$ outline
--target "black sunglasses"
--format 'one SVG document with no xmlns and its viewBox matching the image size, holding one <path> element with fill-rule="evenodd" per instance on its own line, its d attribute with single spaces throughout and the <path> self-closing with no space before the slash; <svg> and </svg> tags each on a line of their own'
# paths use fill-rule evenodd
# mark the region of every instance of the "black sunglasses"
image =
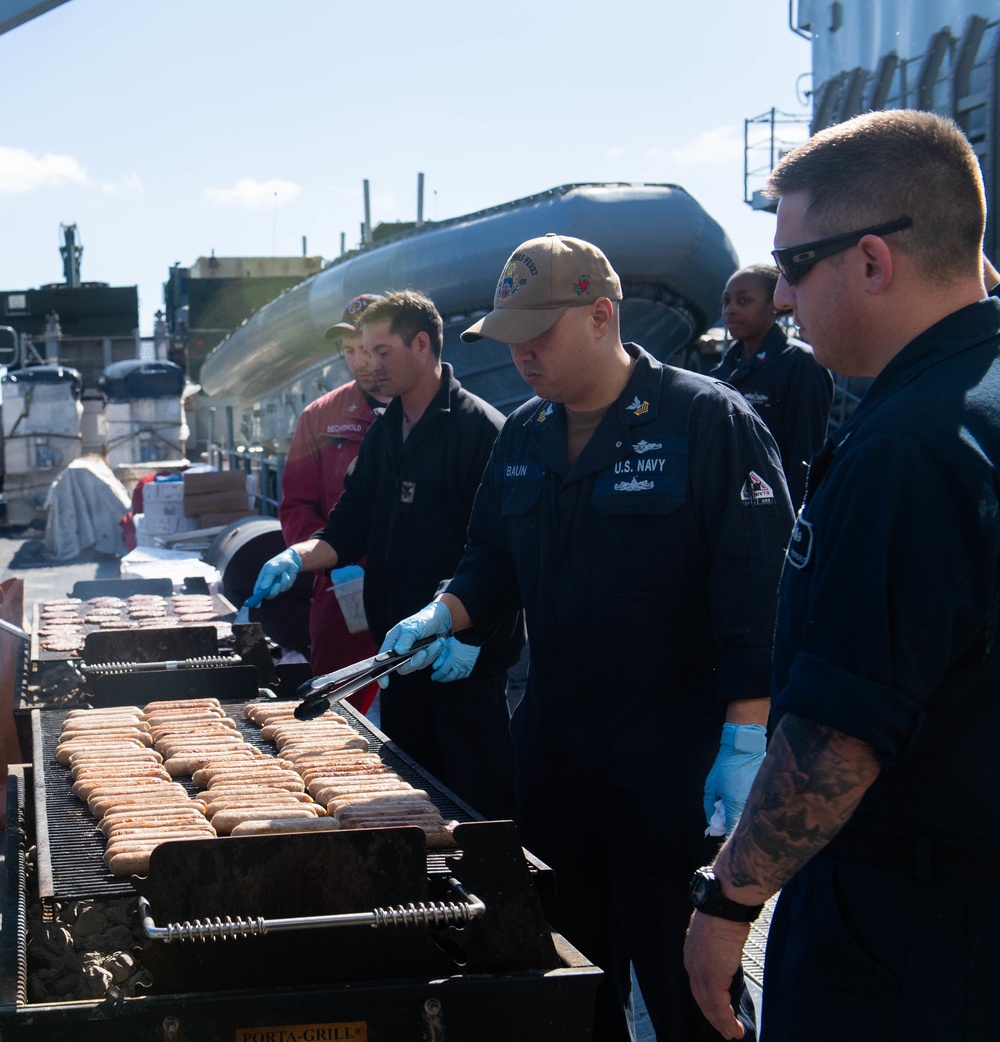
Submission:
<svg viewBox="0 0 1000 1042">
<path fill-rule="evenodd" d="M 884 235 L 905 229 L 913 225 L 910 217 L 903 217 L 889 222 L 803 244 L 773 250 L 772 254 L 775 264 L 790 286 L 800 279 L 820 260 L 853 247 L 866 235 Z"/>
</svg>

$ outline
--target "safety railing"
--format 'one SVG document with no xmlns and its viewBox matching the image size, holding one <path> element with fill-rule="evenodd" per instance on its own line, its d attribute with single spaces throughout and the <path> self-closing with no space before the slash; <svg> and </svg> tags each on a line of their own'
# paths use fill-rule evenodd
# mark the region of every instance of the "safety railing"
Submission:
<svg viewBox="0 0 1000 1042">
<path fill-rule="evenodd" d="M 255 503 L 260 516 L 276 517 L 281 495 L 281 481 L 285 460 L 284 456 L 267 455 L 262 450 L 242 447 L 228 447 L 212 444 L 208 450 L 208 460 L 211 465 L 222 471 L 241 471 L 255 478 Z"/>
</svg>

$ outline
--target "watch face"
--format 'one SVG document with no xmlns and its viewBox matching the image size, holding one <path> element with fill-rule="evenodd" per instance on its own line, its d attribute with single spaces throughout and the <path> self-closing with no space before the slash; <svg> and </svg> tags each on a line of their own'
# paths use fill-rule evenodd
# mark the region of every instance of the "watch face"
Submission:
<svg viewBox="0 0 1000 1042">
<path fill-rule="evenodd" d="M 720 884 L 711 867 L 703 867 L 695 872 L 690 884 L 690 896 L 692 905 L 697 909 L 710 915 L 736 922 L 751 922 L 757 917 L 764 906 L 755 906 L 745 905 L 727 898 L 722 893 Z"/>
<path fill-rule="evenodd" d="M 696 872 L 691 881 L 690 890 L 691 901 L 696 907 L 700 906 L 712 889 L 715 881 L 713 877 L 707 874 L 702 868 Z"/>
</svg>

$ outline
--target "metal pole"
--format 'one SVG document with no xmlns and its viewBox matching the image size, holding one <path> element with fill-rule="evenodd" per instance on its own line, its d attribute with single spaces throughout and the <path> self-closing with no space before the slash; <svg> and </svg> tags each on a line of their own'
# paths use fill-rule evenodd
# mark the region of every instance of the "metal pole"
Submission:
<svg viewBox="0 0 1000 1042">
<path fill-rule="evenodd" d="M 773 106 L 770 111 L 770 165 L 772 171 L 776 165 L 775 154 L 775 109 Z"/>
<path fill-rule="evenodd" d="M 368 246 L 371 242 L 371 217 L 369 180 L 364 178 L 363 183 L 364 211 L 363 244 Z"/>
<path fill-rule="evenodd" d="M 751 121 L 745 117 L 744 122 L 744 203 L 750 203 L 749 190 L 749 126 Z"/>
<path fill-rule="evenodd" d="M 417 213 L 416 226 L 418 229 L 422 227 L 424 222 L 424 173 L 418 171 L 417 204 Z"/>
</svg>

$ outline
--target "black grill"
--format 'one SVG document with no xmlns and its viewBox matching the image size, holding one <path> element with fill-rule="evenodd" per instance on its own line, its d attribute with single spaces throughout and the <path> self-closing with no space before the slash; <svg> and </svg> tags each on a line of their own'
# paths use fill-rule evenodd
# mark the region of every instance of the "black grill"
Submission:
<svg viewBox="0 0 1000 1042">
<path fill-rule="evenodd" d="M 106 842 L 87 806 L 73 793 L 71 770 L 56 763 L 55 750 L 66 713 L 34 710 L 33 715 L 33 762 L 36 768 L 35 811 L 38 824 L 38 858 L 40 898 L 44 905 L 56 900 L 134 896 L 132 880 L 113 876 L 102 861 Z M 345 702 L 335 709 L 368 741 L 371 751 L 378 753 L 386 764 L 412 785 L 425 790 L 444 818 L 461 822 L 480 820 L 480 816 L 437 782 Z M 259 727 L 245 718 L 242 703 L 221 703 L 227 714 L 235 721 L 246 742 L 275 757 L 278 753 L 275 744 L 261 740 Z M 428 874 L 438 875 L 447 873 L 444 854 L 428 851 Z M 190 779 L 178 778 L 193 797 L 200 791 Z"/>
<path fill-rule="evenodd" d="M 445 818 L 457 820 L 455 850 L 427 851 L 417 829 L 364 829 L 163 844 L 156 849 L 144 880 L 115 878 L 102 863 L 105 841 L 87 807 L 72 792 L 71 771 L 54 760 L 66 710 L 30 710 L 34 816 L 19 810 L 10 797 L 24 790 L 24 775 L 13 768 L 8 787 L 8 838 L 4 892 L 4 928 L 0 935 L 0 1032 L 11 1042 L 44 1037 L 55 1042 L 110 1042 L 122 1038 L 184 1038 L 191 1042 L 214 1042 L 219 1038 L 268 1037 L 273 1025 L 288 1025 L 296 1038 L 447 1038 L 462 1042 L 500 1042 L 510 1037 L 512 1015 L 516 1017 L 516 1034 L 527 1042 L 581 1042 L 588 1037 L 599 970 L 547 928 L 537 890 L 552 887 L 551 872 L 521 849 L 513 823 L 483 821 L 345 703 L 336 709 L 394 771 L 427 793 Z M 111 991 L 98 1003 L 31 1002 L 27 974 L 25 861 L 18 855 L 34 838 L 40 906 L 57 922 L 71 899 L 140 901 L 149 939 L 140 953 L 150 990 L 135 998 Z M 273 756 L 278 751 L 243 714 L 244 700 L 222 702 L 246 742 Z M 222 923 L 268 923 L 267 933 L 215 928 Z M 456 901 L 476 908 L 476 917 L 444 916 L 440 909 L 457 909 Z M 136 691 L 144 690 L 144 677 L 135 675 Z"/>
</svg>

